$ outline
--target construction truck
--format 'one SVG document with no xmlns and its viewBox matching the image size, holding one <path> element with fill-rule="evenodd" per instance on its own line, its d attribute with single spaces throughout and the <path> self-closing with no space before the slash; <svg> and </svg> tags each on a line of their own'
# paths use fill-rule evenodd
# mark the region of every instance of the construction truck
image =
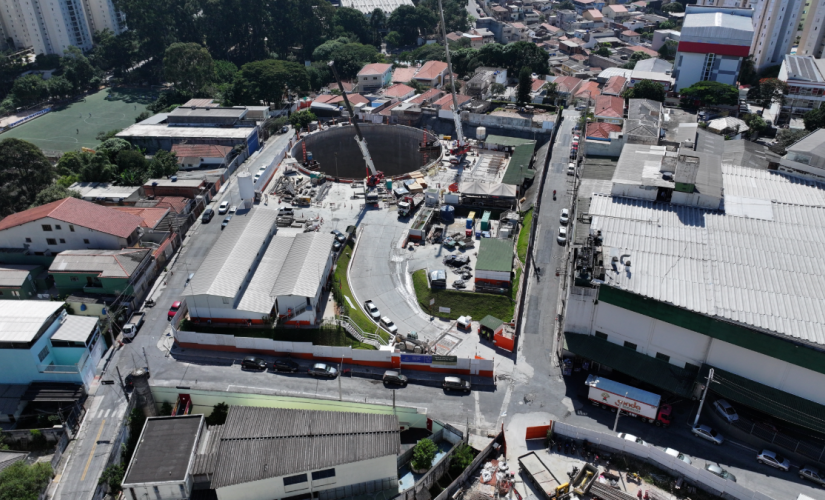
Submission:
<svg viewBox="0 0 825 500">
<path fill-rule="evenodd" d="M 399 216 L 405 217 L 409 215 L 414 211 L 423 203 L 425 197 L 423 193 L 419 193 L 414 195 L 405 195 L 397 204 L 398 208 L 398 212 Z"/>
</svg>

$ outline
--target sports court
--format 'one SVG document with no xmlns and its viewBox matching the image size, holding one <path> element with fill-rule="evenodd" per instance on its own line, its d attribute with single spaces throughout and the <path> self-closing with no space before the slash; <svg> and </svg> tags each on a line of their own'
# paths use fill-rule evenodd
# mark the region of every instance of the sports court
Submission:
<svg viewBox="0 0 825 500">
<path fill-rule="evenodd" d="M 115 129 L 123 129 L 135 123 L 135 118 L 150 104 L 157 98 L 157 93 L 147 89 L 113 89 L 107 88 L 95 94 L 87 96 L 84 101 L 74 102 L 30 121 L 0 135 L 0 139 L 17 138 L 29 141 L 44 150 L 67 151 L 78 150 L 82 147 L 94 148 L 100 143 L 95 137 L 100 133 Z"/>
</svg>

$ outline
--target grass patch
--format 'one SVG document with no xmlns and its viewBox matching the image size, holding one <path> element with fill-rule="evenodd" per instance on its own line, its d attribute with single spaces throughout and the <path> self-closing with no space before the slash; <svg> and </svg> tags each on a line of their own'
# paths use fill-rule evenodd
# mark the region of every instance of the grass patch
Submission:
<svg viewBox="0 0 825 500">
<path fill-rule="evenodd" d="M 520 284 L 520 279 L 522 272 L 522 267 L 517 267 L 515 271 L 515 275 L 511 289 L 510 295 L 513 302 L 515 302 L 517 297 L 518 291 Z"/>
<path fill-rule="evenodd" d="M 425 269 L 413 272 L 413 282 L 417 299 L 422 310 L 426 312 L 430 311 L 429 299 L 436 299 L 432 309 L 436 316 L 455 319 L 463 315 L 469 315 L 479 320 L 486 316 L 491 315 L 507 322 L 513 318 L 515 302 L 507 295 L 500 295 L 466 292 L 461 292 L 443 289 L 429 289 Z M 448 313 L 438 313 L 438 307 L 448 307 L 452 310 Z"/>
<path fill-rule="evenodd" d="M 334 294 L 334 298 L 343 311 L 343 314 L 351 318 L 353 321 L 362 331 L 370 333 L 377 333 L 387 342 L 390 338 L 390 334 L 379 327 L 368 317 L 358 305 L 348 283 L 347 276 L 347 271 L 354 247 L 350 242 L 344 248 L 338 259 L 334 275 L 334 282 L 333 286 Z M 349 302 L 351 302 L 355 307 L 350 307 Z M 350 298 L 348 302 L 344 297 Z"/>
<path fill-rule="evenodd" d="M 252 338 L 265 338 L 279 341 L 302 342 L 310 342 L 315 345 L 351 347 L 355 349 L 364 349 L 371 350 L 375 348 L 371 345 L 362 343 L 351 337 L 341 328 L 303 329 L 280 328 L 272 329 L 236 327 L 217 327 L 193 323 L 188 320 L 184 320 L 181 325 L 180 330 L 194 331 L 205 333 L 221 334 Z"/>
<path fill-rule="evenodd" d="M 522 228 L 519 233 L 517 245 L 517 251 L 519 259 L 522 263 L 526 262 L 530 234 L 533 218 L 533 209 L 531 209 L 526 212 L 524 216 Z"/>
</svg>

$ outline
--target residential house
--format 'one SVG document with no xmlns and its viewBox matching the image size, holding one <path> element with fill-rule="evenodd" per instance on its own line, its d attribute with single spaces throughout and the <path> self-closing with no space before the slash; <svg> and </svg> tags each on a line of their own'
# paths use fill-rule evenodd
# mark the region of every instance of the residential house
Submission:
<svg viewBox="0 0 825 500">
<path fill-rule="evenodd" d="M 659 57 L 658 52 L 647 47 L 642 46 L 638 45 L 627 45 L 629 46 L 619 47 L 616 51 L 620 56 L 623 55 L 630 57 L 637 52 L 642 52 L 652 58 L 656 58 Z"/>
<path fill-rule="evenodd" d="M 517 21 L 521 19 L 523 10 L 523 5 L 519 4 L 511 4 L 506 7 L 510 11 L 508 16 L 510 21 Z"/>
<path fill-rule="evenodd" d="M 400 67 L 393 70 L 391 81 L 392 84 L 402 83 L 406 84 L 412 80 L 419 68 L 416 66 L 404 68 Z"/>
<path fill-rule="evenodd" d="M 529 29 L 523 23 L 519 22 L 515 22 L 509 24 L 510 31 L 505 26 L 505 34 L 509 41 L 508 43 L 512 42 L 523 41 L 529 41 Z"/>
<path fill-rule="evenodd" d="M 327 85 L 327 87 L 330 91 L 334 90 L 338 90 L 340 92 L 344 92 L 348 94 L 356 92 L 357 88 L 357 82 L 353 82 L 343 81 L 342 83 L 343 89 L 339 86 L 337 82 L 332 82 Z"/>
<path fill-rule="evenodd" d="M 601 11 L 605 18 L 605 21 L 613 22 L 614 23 L 619 24 L 630 16 L 630 14 L 627 9 L 624 5 L 616 4 L 605 6 Z"/>
<path fill-rule="evenodd" d="M 448 72 L 448 67 L 447 63 L 439 61 L 427 61 L 418 71 L 413 78 L 413 79 L 426 86 L 433 87 L 439 87 L 443 84 Z"/>
<path fill-rule="evenodd" d="M 609 78 L 606 83 L 602 91 L 602 95 L 613 96 L 621 96 L 622 92 L 626 89 L 627 83 L 627 79 L 622 76 L 617 75 Z"/>
<path fill-rule="evenodd" d="M 657 58 L 651 58 L 638 61 L 632 70 L 628 86 L 632 87 L 641 80 L 649 80 L 663 85 L 666 91 L 672 90 L 675 84 L 675 80 L 672 75 L 673 64 L 665 60 Z"/>
<path fill-rule="evenodd" d="M 733 117 L 727 116 L 711 120 L 707 124 L 707 131 L 718 135 L 722 135 L 731 140 L 737 140 L 742 139 L 742 135 L 749 130 L 748 126 L 743 120 Z"/>
<path fill-rule="evenodd" d="M 507 85 L 507 70 L 498 68 L 486 67 L 481 67 L 476 69 L 475 73 L 465 84 L 464 93 L 470 96 L 481 99 L 486 99 L 491 95 L 493 84 Z"/>
<path fill-rule="evenodd" d="M 391 64 L 377 63 L 365 65 L 359 72 L 357 76 L 359 92 L 374 92 L 391 84 L 392 80 L 393 68 Z"/>
<path fill-rule="evenodd" d="M 478 28 L 471 29 L 470 33 L 475 36 L 480 36 L 482 40 L 482 46 L 490 43 L 495 43 L 495 36 L 493 32 L 486 28 L 482 28 L 476 27 Z"/>
<path fill-rule="evenodd" d="M 448 93 L 433 103 L 432 107 L 438 110 L 438 114 L 439 118 L 449 119 L 453 119 L 454 104 L 452 98 L 452 94 Z M 472 99 L 471 96 L 460 94 L 456 94 L 456 100 L 458 103 L 459 111 L 470 103 Z"/>
<path fill-rule="evenodd" d="M 814 109 L 819 109 L 825 99 L 825 59 L 817 59 L 809 55 L 800 56 L 794 55 L 786 55 L 783 61 L 777 78 L 787 85 L 787 94 L 782 105 L 782 111 L 788 113 L 792 116 L 798 116 Z M 773 106 L 778 109 L 778 103 Z"/>
<path fill-rule="evenodd" d="M 786 148 L 786 154 L 781 158 L 780 162 L 779 170 L 792 175 L 821 182 L 825 180 L 825 129 L 818 129 Z"/>
<path fill-rule="evenodd" d="M 415 89 L 407 85 L 403 84 L 395 84 L 383 90 L 381 93 L 384 97 L 392 99 L 394 101 L 402 101 L 407 99 L 415 95 Z"/>
<path fill-rule="evenodd" d="M 619 39 L 626 43 L 630 44 L 635 45 L 639 44 L 641 40 L 641 36 L 640 34 L 630 30 L 624 30 L 619 35 Z"/>
<path fill-rule="evenodd" d="M 594 81 L 585 81 L 576 90 L 573 95 L 575 101 L 580 102 L 590 102 L 601 94 L 598 83 Z"/>
<path fill-rule="evenodd" d="M 0 300 L 20 300 L 37 299 L 37 286 L 35 278 L 44 268 L 38 265 L 22 265 L 0 264 Z"/>
<path fill-rule="evenodd" d="M 602 13 L 598 10 L 594 8 L 591 8 L 583 12 L 582 17 L 595 23 L 604 23 L 604 17 Z"/>
<path fill-rule="evenodd" d="M 539 12 L 537 12 L 531 7 L 525 6 L 523 13 L 523 20 L 525 24 L 530 25 L 536 24 L 540 22 L 541 18 Z"/>
<path fill-rule="evenodd" d="M 82 385 L 88 390 L 94 382 L 96 367 L 105 349 L 105 342 L 101 339 L 97 318 L 69 315 L 64 309 L 64 303 L 55 301 L 23 300 L 19 301 L 0 301 L 0 321 L 4 326 L 0 338 L 0 381 L 4 384 L 28 384 L 34 382 L 61 382 Z"/>
<path fill-rule="evenodd" d="M 141 199 L 144 193 L 141 186 L 121 186 L 110 183 L 82 182 L 75 182 L 68 188 L 81 194 L 81 199 L 86 201 L 108 206 L 119 205 L 133 205 Z"/>
<path fill-rule="evenodd" d="M 150 179 L 143 185 L 146 196 L 153 197 L 165 196 L 182 197 L 193 199 L 197 196 L 203 194 L 207 189 L 207 184 L 206 180 L 194 178 L 190 179 L 165 178 L 163 179 Z"/>
<path fill-rule="evenodd" d="M 22 248 L 32 255 L 54 255 L 65 250 L 93 248 L 102 249 L 119 249 L 136 245 L 140 240 L 140 231 L 141 218 L 106 207 L 74 198 L 61 200 L 13 214 L 0 221 L 0 248 Z"/>
<path fill-rule="evenodd" d="M 658 51 L 667 41 L 671 40 L 677 42 L 679 42 L 681 36 L 681 32 L 675 30 L 667 29 L 662 30 L 655 30 L 653 33 L 653 38 L 651 44 L 651 49 Z"/>
<path fill-rule="evenodd" d="M 461 35 L 460 39 L 468 39 L 470 42 L 470 47 L 474 49 L 479 49 L 485 44 L 483 36 L 468 32 Z"/>
<path fill-rule="evenodd" d="M 558 26 L 565 30 L 569 29 L 570 24 L 575 23 L 578 17 L 578 13 L 574 10 L 557 10 L 558 22 Z"/>
<path fill-rule="evenodd" d="M 153 230 L 157 229 L 159 225 L 173 213 L 172 209 L 167 207 L 112 207 L 112 208 L 121 212 L 137 216 L 141 218 L 141 227 L 144 228 Z"/>
<path fill-rule="evenodd" d="M 587 11 L 593 9 L 600 11 L 604 8 L 605 2 L 601 0 L 573 0 L 573 4 L 578 15 L 583 15 Z"/>
<path fill-rule="evenodd" d="M 614 137 L 622 133 L 622 126 L 616 124 L 605 122 L 591 122 L 587 124 L 585 136 L 586 140 L 607 141 L 610 141 L 612 135 Z"/>
<path fill-rule="evenodd" d="M 232 147 L 224 145 L 204 144 L 174 144 L 171 149 L 176 155 L 179 168 L 185 170 L 199 168 L 216 168 L 225 167 L 229 164 L 233 149 Z"/>
<path fill-rule="evenodd" d="M 609 123 L 619 125 L 623 124 L 624 112 L 624 99 L 616 96 L 598 95 L 593 99 L 594 103 L 594 109 L 593 113 L 596 121 Z"/>
<path fill-rule="evenodd" d="M 509 9 L 500 5 L 494 5 L 491 9 L 492 14 L 494 19 L 501 21 L 506 21 L 511 20 L 510 13 Z"/>
<path fill-rule="evenodd" d="M 430 89 L 425 92 L 421 94 L 415 96 L 411 99 L 406 102 L 408 102 L 422 106 L 429 106 L 435 101 L 445 94 L 441 89 Z"/>
<path fill-rule="evenodd" d="M 645 99 L 629 99 L 627 117 L 624 124 L 624 132 L 625 138 L 628 144 L 642 144 L 654 146 L 658 145 L 661 134 L 663 119 L 663 108 L 661 102 Z"/>
<path fill-rule="evenodd" d="M 583 80 L 575 77 L 567 76 L 561 76 L 556 78 L 552 81 L 556 86 L 556 92 L 562 96 L 567 96 L 573 94 L 582 84 Z"/>
<path fill-rule="evenodd" d="M 643 12 L 646 10 L 647 6 L 647 2 L 643 1 L 638 1 L 627 4 L 627 7 L 630 12 Z"/>
<path fill-rule="evenodd" d="M 120 250 L 70 250 L 59 253 L 48 270 L 60 295 L 79 293 L 119 296 L 123 296 L 130 302 L 132 297 L 140 301 L 148 292 L 153 278 L 152 251 L 147 248 L 131 248 Z"/>
</svg>

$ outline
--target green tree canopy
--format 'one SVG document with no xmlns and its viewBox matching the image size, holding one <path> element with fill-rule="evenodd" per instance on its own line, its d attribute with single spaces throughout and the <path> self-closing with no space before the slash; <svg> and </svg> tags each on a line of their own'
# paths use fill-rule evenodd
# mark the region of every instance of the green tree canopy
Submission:
<svg viewBox="0 0 825 500">
<path fill-rule="evenodd" d="M 438 23 L 438 18 L 435 11 L 422 5 L 415 7 L 411 5 L 401 5 L 392 12 L 388 20 L 388 28 L 392 31 L 399 33 L 401 45 L 411 45 L 415 43 L 419 34 L 425 34 L 433 31 Z"/>
<path fill-rule="evenodd" d="M 82 182 L 109 182 L 115 179 L 118 174 L 117 168 L 110 161 L 106 151 L 98 151 L 90 158 L 88 163 L 82 165 L 79 175 Z"/>
<path fill-rule="evenodd" d="M 310 123 L 318 119 L 310 110 L 305 110 L 296 112 L 291 115 L 289 120 L 293 127 L 297 129 L 304 128 Z"/>
<path fill-rule="evenodd" d="M 771 149 L 778 154 L 783 155 L 786 153 L 786 148 L 800 140 L 804 137 L 808 135 L 811 131 L 803 130 L 798 130 L 786 129 L 782 128 L 777 134 L 775 142 Z"/>
<path fill-rule="evenodd" d="M 151 178 L 164 178 L 175 174 L 178 170 L 178 166 L 176 153 L 165 151 L 167 150 L 158 150 L 149 164 L 149 174 Z"/>
<path fill-rule="evenodd" d="M 825 110 L 822 108 L 818 108 L 807 112 L 803 115 L 803 119 L 804 125 L 806 130 L 810 131 L 814 131 L 821 128 L 825 128 Z"/>
<path fill-rule="evenodd" d="M 70 151 L 63 154 L 58 161 L 56 167 L 56 174 L 60 176 L 78 175 L 82 169 L 84 165 L 88 164 L 91 159 L 92 155 L 91 153 L 79 151 Z"/>
<path fill-rule="evenodd" d="M 564 1 L 557 5 L 557 9 L 560 10 L 575 10 L 575 5 L 569 0 L 564 0 Z"/>
<path fill-rule="evenodd" d="M 550 73 L 547 54 L 544 50 L 534 43 L 530 42 L 515 42 L 505 46 L 503 52 L 503 56 L 507 63 L 504 67 L 508 68 L 508 74 L 517 74 L 521 68 L 526 66 L 531 68 L 533 72 L 539 75 L 546 75 Z"/>
<path fill-rule="evenodd" d="M 530 103 L 530 95 L 532 84 L 531 69 L 528 67 L 522 67 L 519 73 L 518 80 L 517 97 L 518 103 Z"/>
<path fill-rule="evenodd" d="M 40 494 L 48 484 L 52 477 L 52 472 L 51 465 L 46 462 L 42 462 L 31 465 L 26 464 L 26 462 L 22 461 L 13 464 L 0 472 L 0 500 L 37 500 Z"/>
<path fill-rule="evenodd" d="M 399 32 L 395 31 L 391 31 L 386 35 L 384 39 L 386 43 L 393 47 L 401 47 L 404 43 L 404 38 Z"/>
<path fill-rule="evenodd" d="M 228 415 L 229 406 L 224 402 L 222 402 L 215 405 L 211 414 L 205 419 L 208 426 L 220 425 L 224 424 Z"/>
<path fill-rule="evenodd" d="M 335 11 L 332 22 L 334 33 L 338 36 L 354 35 L 359 42 L 366 44 L 372 42 L 373 36 L 372 30 L 366 18 L 362 12 L 356 9 L 348 7 L 338 7 Z"/>
<path fill-rule="evenodd" d="M 24 210 L 34 203 L 38 193 L 52 184 L 55 177 L 55 170 L 37 146 L 24 140 L 13 138 L 0 140 L 0 214 L 5 216 L 18 211 Z"/>
<path fill-rule="evenodd" d="M 64 52 L 65 56 L 61 58 L 61 67 L 63 71 L 63 75 L 72 85 L 75 93 L 92 85 L 97 72 L 90 62 L 85 56 L 80 49 L 74 46 L 69 46 Z"/>
<path fill-rule="evenodd" d="M 685 11 L 685 7 L 680 3 L 675 1 L 662 6 L 661 10 L 666 13 L 680 13 Z"/>
<path fill-rule="evenodd" d="M 763 118 L 756 114 L 745 114 L 742 118 L 749 128 L 749 134 L 751 138 L 756 138 L 763 131 L 767 128 L 767 124 Z"/>
<path fill-rule="evenodd" d="M 770 108 L 773 103 L 780 103 L 784 102 L 787 88 L 786 84 L 782 81 L 776 78 L 762 78 L 748 90 L 748 99 L 755 101 L 761 106 L 765 108 Z"/>
<path fill-rule="evenodd" d="M 372 43 L 377 46 L 381 43 L 381 32 L 385 30 L 387 25 L 387 17 L 383 10 L 379 8 L 374 9 L 369 18 L 369 23 L 373 38 Z"/>
<path fill-rule="evenodd" d="M 627 89 L 622 93 L 622 97 L 629 99 L 648 99 L 660 102 L 664 102 L 665 96 L 665 89 L 662 84 L 649 80 L 641 80 L 632 87 Z"/>
<path fill-rule="evenodd" d="M 643 60 L 651 58 L 650 54 L 640 51 L 635 51 L 630 57 L 627 62 L 621 67 L 624 69 L 634 69 L 637 62 Z"/>
<path fill-rule="evenodd" d="M 61 98 L 68 95 L 71 95 L 73 88 L 72 84 L 63 76 L 51 76 L 53 77 L 46 81 L 47 93 L 53 98 Z"/>
<path fill-rule="evenodd" d="M 683 99 L 688 99 L 699 102 L 705 105 L 736 105 L 739 101 L 739 92 L 737 87 L 735 86 L 712 81 L 700 81 L 689 87 L 680 90 L 680 94 Z"/>
<path fill-rule="evenodd" d="M 103 70 L 113 70 L 115 77 L 122 77 L 125 71 L 130 68 L 137 62 L 138 54 L 138 45 L 135 31 L 130 29 L 116 35 L 108 29 L 104 29 L 95 33 L 93 37 L 94 43 L 94 47 L 90 59 L 94 65 Z"/>
<path fill-rule="evenodd" d="M 53 184 L 45 188 L 38 193 L 33 204 L 29 207 L 32 208 L 67 198 L 67 197 L 80 198 L 80 193 L 74 190 L 69 189 L 58 184 Z"/>
<path fill-rule="evenodd" d="M 411 467 L 416 470 L 427 470 L 432 466 L 432 462 L 438 450 L 438 448 L 432 440 L 426 438 L 419 440 L 414 449 Z"/>
<path fill-rule="evenodd" d="M 305 67 L 301 64 L 269 59 L 254 62 L 243 65 L 233 85 L 233 103 L 239 105 L 255 105 L 263 102 L 267 104 L 279 104 L 286 91 L 287 87 L 293 91 L 309 91 L 309 80 Z"/>
<path fill-rule="evenodd" d="M 30 74 L 15 80 L 11 92 L 17 105 L 23 106 L 35 103 L 46 97 L 48 93 L 46 81 L 38 74 Z"/>
<path fill-rule="evenodd" d="M 166 49 L 163 63 L 165 79 L 170 82 L 178 89 L 189 93 L 193 95 L 198 92 L 211 82 L 214 77 L 214 67 L 212 58 L 207 49 L 195 43 L 174 43 Z"/>
</svg>

